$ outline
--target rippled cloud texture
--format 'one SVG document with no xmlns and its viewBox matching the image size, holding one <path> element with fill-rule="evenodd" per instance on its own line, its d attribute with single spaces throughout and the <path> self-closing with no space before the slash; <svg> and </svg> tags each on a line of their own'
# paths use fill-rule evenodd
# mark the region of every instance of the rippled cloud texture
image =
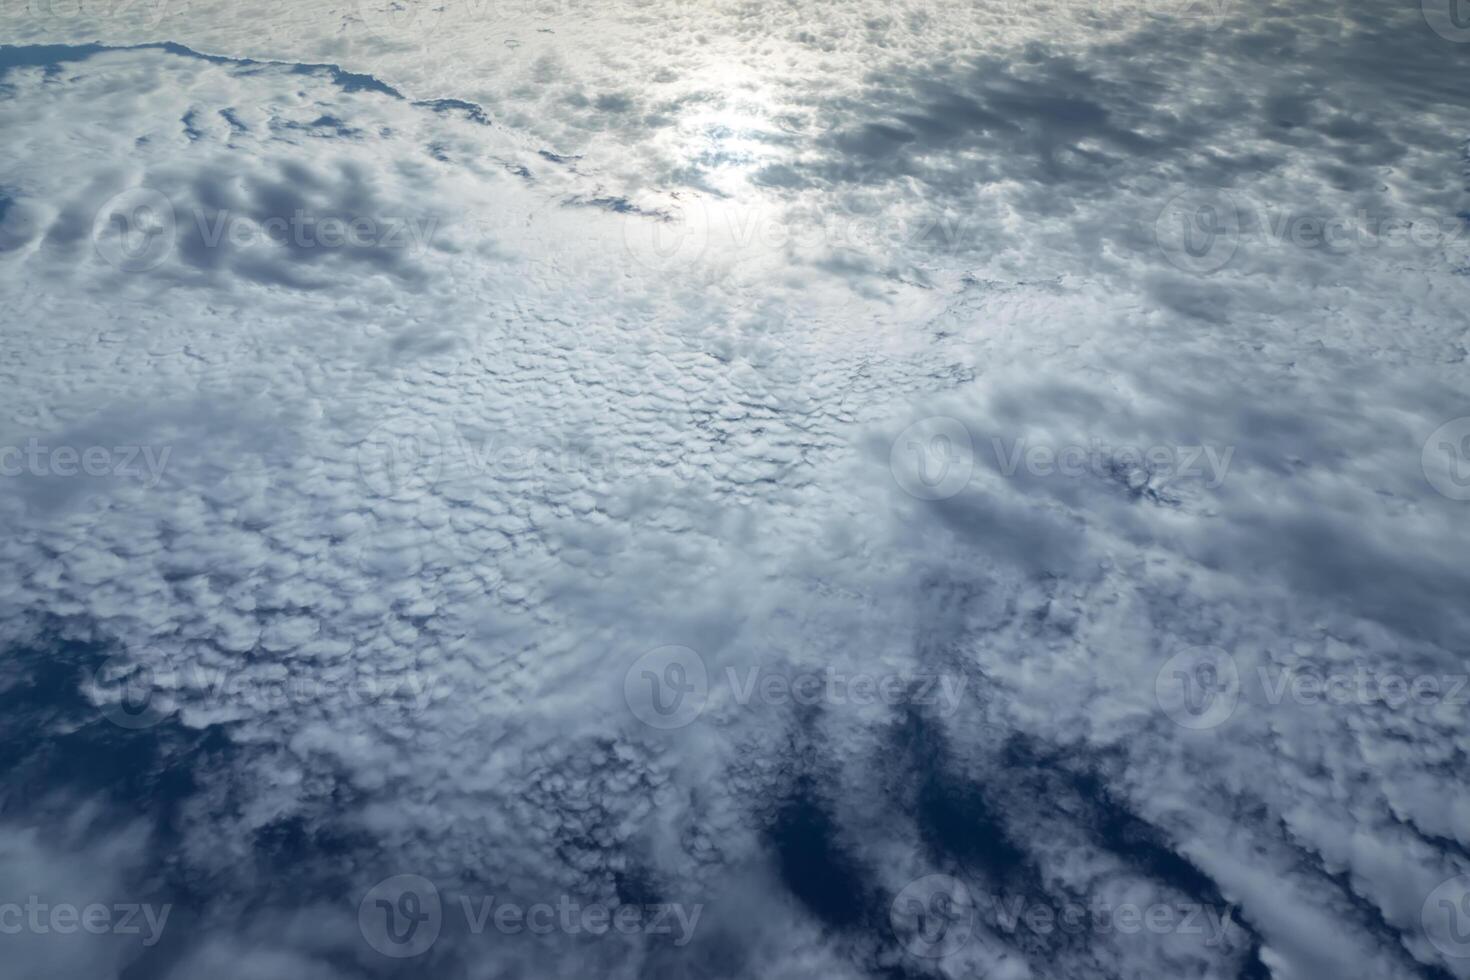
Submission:
<svg viewBox="0 0 1470 980">
<path fill-rule="evenodd" d="M 1470 34 L 1453 10 L 1377 1 L 1330 8 L 1268 4 L 611 3 L 556 0 L 246 7 L 184 0 L 6 0 L 0 64 L 0 708 L 0 954 L 17 977 L 193 980 L 553 977 L 1470 977 L 1470 609 L 1470 228 Z"/>
</svg>

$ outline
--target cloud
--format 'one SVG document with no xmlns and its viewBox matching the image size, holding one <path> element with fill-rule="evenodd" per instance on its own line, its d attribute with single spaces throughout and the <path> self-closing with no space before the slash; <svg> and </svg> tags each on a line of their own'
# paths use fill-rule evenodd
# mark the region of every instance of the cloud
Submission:
<svg viewBox="0 0 1470 980">
<path fill-rule="evenodd" d="M 1431 243 L 1303 242 L 1300 218 L 1447 219 L 1464 208 L 1456 47 L 1395 39 L 1399 21 L 1373 10 L 1201 25 L 1077 22 L 1048 42 L 1044 16 L 958 57 L 927 47 L 959 18 L 971 40 L 985 17 L 911 8 L 890 17 L 716 30 L 620 12 L 605 39 L 653 38 L 615 65 L 574 57 L 582 35 L 528 41 L 476 81 L 450 55 L 484 36 L 436 29 L 442 58 L 418 59 L 413 35 L 340 38 L 315 26 L 279 43 L 303 62 L 201 56 L 184 47 L 7 49 L 0 291 L 18 316 L 7 334 L 0 443 L 22 467 L 0 500 L 0 622 L 12 650 L 19 771 L 120 808 L 151 799 L 125 861 L 98 835 L 31 841 L 50 809 L 21 799 L 5 815 L 42 856 L 15 879 L 71 881 L 73 862 L 148 873 L 180 893 L 188 915 L 144 965 L 159 976 L 303 977 L 868 974 L 1313 976 L 1363 965 L 1375 976 L 1466 975 L 1420 914 L 1436 884 L 1466 870 L 1455 769 L 1465 737 L 1453 702 L 1304 696 L 1292 675 L 1455 678 L 1465 629 L 1464 508 L 1428 476 L 1464 462 L 1425 441 L 1463 408 L 1464 287 L 1450 222 Z M 487 935 L 458 913 L 489 896 L 504 903 L 705 907 L 686 946 L 647 933 Z M 1049 931 L 1004 920 L 1015 901 L 1029 909 L 1201 906 L 1239 926 L 1233 945 L 1177 929 Z M 1238 673 L 1238 703 L 1214 729 L 1177 724 L 1159 694 L 1161 669 L 1203 646 L 1223 650 Z M 424 904 L 366 903 L 375 885 L 404 874 L 430 882 L 441 902 L 440 933 L 418 961 L 375 949 L 363 914 L 417 921 Z M 894 904 L 934 874 L 973 903 L 960 949 L 924 956 Z M 240 50 L 232 20 L 197 11 L 182 34 L 202 51 Z M 682 727 L 649 726 L 628 698 L 638 688 L 697 707 Z M 127 977 L 128 957 L 80 942 L 64 952 L 93 975 Z M 127 447 L 152 448 L 157 479 L 130 478 L 111 465 Z M 704 681 L 682 660 L 630 674 L 650 650 L 692 650 Z M 773 74 L 742 71 L 736 96 L 708 69 L 747 57 Z M 116 763 L 48 768 L 48 757 Z M 734 55 L 737 37 L 772 49 Z"/>
</svg>

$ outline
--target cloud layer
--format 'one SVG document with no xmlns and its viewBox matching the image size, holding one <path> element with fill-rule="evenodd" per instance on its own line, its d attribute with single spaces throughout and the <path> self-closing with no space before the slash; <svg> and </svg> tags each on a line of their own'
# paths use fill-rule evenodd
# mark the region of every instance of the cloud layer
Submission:
<svg viewBox="0 0 1470 980">
<path fill-rule="evenodd" d="M 27 929 L 23 953 L 60 975 L 187 978 L 807 975 L 1470 977 L 1455 930 L 1467 855 L 1465 638 L 1465 370 L 1465 104 L 1450 81 L 1466 49 L 1373 4 L 1340 15 L 1099 9 L 1061 21 L 1040 11 L 812 8 L 789 15 L 628 7 L 593 23 L 558 9 L 493 23 L 357 18 L 327 31 L 319 7 L 283 15 L 258 46 L 218 10 L 150 22 L 138 4 L 104 24 L 114 44 L 170 38 L 192 45 L 0 51 L 0 300 L 4 305 L 0 614 L 8 655 L 3 861 L 20 897 L 174 908 L 161 941 Z M 48 11 L 16 18 L 20 41 L 82 41 Z M 491 41 L 512 54 L 455 57 Z"/>
</svg>

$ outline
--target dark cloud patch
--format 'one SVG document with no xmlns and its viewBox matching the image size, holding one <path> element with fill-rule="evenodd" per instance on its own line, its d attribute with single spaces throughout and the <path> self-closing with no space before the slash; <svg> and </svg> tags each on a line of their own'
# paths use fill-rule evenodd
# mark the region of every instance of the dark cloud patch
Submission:
<svg viewBox="0 0 1470 980">
<path fill-rule="evenodd" d="M 222 170 L 203 172 L 192 181 L 190 196 L 176 195 L 198 205 L 174 208 L 185 216 L 177 226 L 177 247 L 185 265 L 216 278 L 229 273 L 257 283 L 309 290 L 328 288 L 340 274 L 386 274 L 415 289 L 423 285 L 422 253 L 439 222 L 436 216 L 388 201 L 378 193 L 373 177 L 367 171 L 348 165 L 326 174 L 299 163 L 283 164 L 277 173 L 244 177 Z M 337 125 L 332 117 L 321 117 L 314 127 Z"/>
<path fill-rule="evenodd" d="M 1470 47 L 1436 39 L 1413 14 L 1364 3 L 1336 19 L 1238 21 L 1216 32 L 1188 31 L 1165 17 L 1125 37 L 1078 48 L 1033 41 L 1019 54 L 888 68 L 872 74 L 861 96 L 837 96 L 814 110 L 828 122 L 809 154 L 765 165 L 752 179 L 763 187 L 851 190 L 915 181 L 925 189 L 925 207 L 966 209 L 976 200 L 977 189 L 999 184 L 1019 220 L 1077 213 L 1074 247 L 1091 253 L 1100 239 L 1125 239 L 1133 233 L 1113 218 L 1095 222 L 1092 216 L 1106 201 L 1143 198 L 1143 212 L 1162 204 L 1154 195 L 1172 185 L 1228 189 L 1307 165 L 1329 189 L 1355 195 L 1355 207 L 1446 209 L 1446 174 L 1424 181 L 1384 175 L 1414 152 L 1458 153 L 1460 138 L 1431 119 L 1440 110 L 1464 111 L 1464 98 L 1455 81 L 1470 72 Z M 1217 321 L 1221 312 L 1163 291 L 1160 302 L 1189 316 Z M 976 244 L 987 248 L 996 236 L 982 236 Z M 1154 214 L 1140 212 L 1138 220 L 1151 225 Z"/>
<path fill-rule="evenodd" d="M 892 734 L 896 749 L 904 760 L 903 771 L 914 775 L 912 810 L 922 840 L 939 867 L 953 865 L 971 874 L 982 874 L 994 883 L 1017 884 L 1035 881 L 1036 869 L 1010 826 L 988 797 L 986 787 L 965 776 L 942 729 L 918 711 L 906 712 Z"/>
<path fill-rule="evenodd" d="M 874 898 L 865 873 L 850 844 L 844 843 L 835 817 L 814 776 L 804 773 L 798 776 L 775 810 L 775 819 L 766 833 L 782 883 L 809 913 L 828 926 L 843 930 L 854 929 L 870 921 Z"/>
<path fill-rule="evenodd" d="M 195 788 L 191 769 L 227 747 L 218 732 L 202 733 L 167 720 L 147 727 L 127 728 L 112 724 L 84 693 L 87 683 L 111 656 L 105 648 L 78 637 L 78 627 L 54 620 L 40 629 L 32 644 L 6 650 L 3 686 L 0 690 L 0 727 L 7 750 L 0 754 L 0 772 L 4 778 L 4 811 L 9 814 L 29 811 L 40 801 L 67 793 L 83 797 L 102 796 L 119 807 L 113 818 L 147 815 L 165 836 L 176 832 L 180 806 Z"/>
<path fill-rule="evenodd" d="M 232 133 L 245 133 L 250 132 L 248 128 L 239 118 L 235 110 L 231 108 L 223 108 L 219 110 L 219 115 L 230 125 Z"/>
<path fill-rule="evenodd" d="M 443 98 L 439 99 L 416 101 L 414 105 L 424 107 L 436 112 L 456 113 L 473 122 L 487 126 L 493 125 L 490 117 L 480 105 L 460 99 Z"/>
<path fill-rule="evenodd" d="M 13 67 L 55 67 L 65 63 L 82 61 L 104 52 L 157 49 L 177 56 L 190 58 L 218 65 L 236 65 L 247 68 L 257 67 L 284 66 L 296 74 L 323 75 L 343 90 L 349 92 L 371 91 L 399 99 L 405 98 L 397 90 L 371 75 L 346 71 L 336 65 L 324 63 L 312 64 L 263 61 L 205 54 L 174 42 L 127 45 L 86 44 L 82 45 L 0 45 L 0 79 Z"/>
<path fill-rule="evenodd" d="M 575 207 L 590 207 L 621 214 L 651 217 L 667 222 L 671 217 L 668 212 L 657 209 L 649 209 L 638 206 L 624 197 L 616 196 L 572 196 L 563 201 L 564 206 Z"/>
<path fill-rule="evenodd" d="M 197 113 L 192 110 L 182 117 L 181 122 L 184 128 L 185 135 L 191 142 L 201 138 L 203 134 L 195 124 L 197 121 Z"/>
</svg>

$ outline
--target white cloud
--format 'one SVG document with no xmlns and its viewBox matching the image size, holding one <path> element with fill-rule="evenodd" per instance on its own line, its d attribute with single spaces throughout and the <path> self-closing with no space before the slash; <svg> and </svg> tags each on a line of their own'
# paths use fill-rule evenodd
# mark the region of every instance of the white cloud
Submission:
<svg viewBox="0 0 1470 980">
<path fill-rule="evenodd" d="M 1452 243 L 1323 252 L 1276 234 L 1280 215 L 1452 215 L 1463 190 L 1447 127 L 1466 120 L 1440 83 L 1379 60 L 1367 80 L 1400 115 L 1369 135 L 1342 95 L 1302 104 L 1260 70 L 1262 35 L 1228 30 L 1196 61 L 1192 33 L 1070 34 L 1051 47 L 950 60 L 940 45 L 960 14 L 744 25 L 732 7 L 662 28 L 653 51 L 614 53 L 651 33 L 651 12 L 538 35 L 529 14 L 503 31 L 436 25 L 426 59 L 416 37 L 326 30 L 320 8 L 283 11 L 272 39 L 244 47 L 238 22 L 199 7 L 170 34 L 206 50 L 338 62 L 401 91 L 321 68 L 210 60 L 154 48 L 7 70 L 0 287 L 10 308 L 0 441 L 26 465 L 0 500 L 7 641 L 45 644 L 43 612 L 70 622 L 136 667 L 159 715 L 134 734 L 194 777 L 165 873 L 213 888 L 211 915 L 178 946 L 176 974 L 391 976 L 351 924 L 360 891 L 395 873 L 423 874 L 452 897 L 474 887 L 513 900 L 709 902 L 691 948 L 544 938 L 486 954 L 483 938 L 449 930 L 433 952 L 433 970 L 699 974 L 733 955 L 750 974 L 914 966 L 886 930 L 887 904 L 911 879 L 943 871 L 979 893 L 1227 903 L 1279 976 L 1313 976 L 1335 963 L 1372 963 L 1374 976 L 1412 976 L 1415 961 L 1467 976 L 1422 933 L 1419 903 L 1464 866 L 1455 771 L 1466 731 L 1450 705 L 1270 703 L 1256 685 L 1218 729 L 1183 729 L 1155 701 L 1156 671 L 1184 646 L 1224 648 L 1248 679 L 1274 667 L 1455 673 L 1465 632 L 1464 505 L 1436 492 L 1422 470 L 1423 441 L 1463 406 L 1464 278 Z M 963 681 L 961 709 L 740 697 L 716 684 L 696 721 L 667 733 L 643 725 L 624 701 L 625 671 L 651 648 L 694 649 L 711 674 L 944 676 Z M 1233 976 L 1256 951 L 1110 933 L 1064 942 L 989 926 L 941 971 L 1071 976 L 1112 969 Z M 1155 243 L 1155 219 L 1174 188 L 1228 175 L 1247 215 L 1229 261 L 1200 277 Z M 970 435 L 969 478 L 928 500 L 905 489 L 898 435 L 937 415 Z M 74 478 L 57 450 L 128 449 L 159 464 Z M 1131 450 L 1200 451 L 1198 473 L 1142 465 Z M 130 717 L 118 671 L 86 689 L 116 717 Z M 204 731 L 224 735 L 208 765 L 170 739 Z M 1336 82 L 1343 68 L 1314 40 L 1306 74 Z M 492 117 L 413 103 L 446 95 L 482 101 Z M 877 57 L 908 72 L 816 71 Z M 72 36 L 28 15 L 20 39 Z M 505 59 L 454 55 L 513 38 Z M 1070 446 L 1088 451 L 1077 473 L 1057 470 Z M 227 912 L 266 909 L 232 933 Z M 573 56 L 598 31 L 601 58 Z"/>
</svg>

